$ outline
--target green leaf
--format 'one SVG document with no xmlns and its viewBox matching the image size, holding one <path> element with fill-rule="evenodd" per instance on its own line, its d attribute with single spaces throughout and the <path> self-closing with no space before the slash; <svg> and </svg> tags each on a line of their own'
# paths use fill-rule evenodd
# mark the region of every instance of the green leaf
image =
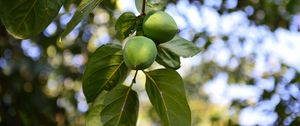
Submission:
<svg viewBox="0 0 300 126">
<path fill-rule="evenodd" d="M 87 102 L 92 102 L 101 91 L 106 90 L 110 90 L 118 84 L 123 82 L 126 78 L 129 72 L 129 70 L 125 64 L 123 60 L 123 58 L 121 46 L 117 45 L 109 44 L 108 45 L 104 45 L 98 48 L 89 58 L 88 64 L 86 65 L 86 69 L 83 76 L 83 91 L 87 100 Z"/>
<path fill-rule="evenodd" d="M 160 47 L 159 45 L 157 48 L 158 54 L 156 59 L 156 63 L 157 62 L 162 65 L 166 67 L 167 68 L 177 69 L 180 68 L 180 57 L 177 55 L 165 49 Z"/>
<path fill-rule="evenodd" d="M 168 1 L 169 0 L 147 0 L 146 6 L 145 7 L 145 11 L 146 13 L 152 10 L 163 10 L 163 8 L 167 5 Z M 135 3 L 137 11 L 141 13 L 142 8 L 143 0 L 135 0 Z"/>
<path fill-rule="evenodd" d="M 91 11 L 99 4 L 104 0 L 82 0 L 82 1 L 78 7 L 74 15 L 67 25 L 60 38 L 63 38 L 69 34 L 76 26 L 82 19 L 86 18 Z"/>
<path fill-rule="evenodd" d="M 131 87 L 128 87 L 120 84 L 115 88 L 108 93 L 104 101 L 105 105 L 104 109 L 101 113 L 101 120 L 104 125 L 105 126 L 135 126 L 137 121 L 139 105 L 138 96 L 136 92 L 131 89 Z"/>
<path fill-rule="evenodd" d="M 103 125 L 100 119 L 100 114 L 104 107 L 104 100 L 106 96 L 107 93 L 108 92 L 104 91 L 100 93 L 95 100 L 91 105 L 87 114 L 86 119 L 86 126 L 98 126 Z"/>
<path fill-rule="evenodd" d="M 182 78 L 181 77 L 175 70 L 169 69 L 160 69 L 152 71 L 149 72 L 145 72 L 146 76 L 146 90 L 150 100 L 161 119 L 162 122 L 164 126 L 191 126 L 191 113 L 187 100 L 184 87 Z"/>
<path fill-rule="evenodd" d="M 117 30 L 122 34 L 123 38 L 125 38 L 130 34 L 134 32 L 136 21 L 136 17 L 134 13 L 130 12 L 126 12 L 122 14 L 117 20 L 115 25 L 116 29 Z"/>
<path fill-rule="evenodd" d="M 159 46 L 172 52 L 175 54 L 186 58 L 186 57 L 190 57 L 195 55 L 199 53 L 201 50 L 191 42 L 185 39 L 178 36 L 175 36 L 173 39 L 165 43 L 160 44 Z"/>
<path fill-rule="evenodd" d="M 0 17 L 2 22 L 6 28 L 6 29 L 10 34 L 16 38 L 22 39 L 31 37 L 37 35 L 43 31 L 51 22 L 56 16 L 58 13 L 64 1 L 65 0 L 0 0 Z"/>
</svg>

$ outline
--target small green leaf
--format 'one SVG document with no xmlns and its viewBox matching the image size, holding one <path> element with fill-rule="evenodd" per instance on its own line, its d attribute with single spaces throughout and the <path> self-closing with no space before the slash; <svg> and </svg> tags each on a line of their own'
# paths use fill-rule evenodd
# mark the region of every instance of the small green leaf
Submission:
<svg viewBox="0 0 300 126">
<path fill-rule="evenodd" d="M 101 91 L 106 90 L 110 90 L 118 84 L 123 82 L 126 78 L 129 72 L 129 70 L 125 64 L 123 60 L 123 58 L 121 46 L 110 44 L 106 45 L 104 45 L 98 48 L 89 58 L 88 64 L 86 65 L 86 69 L 83 76 L 83 91 L 87 100 L 87 102 L 92 102 Z"/>
<path fill-rule="evenodd" d="M 60 38 L 63 38 L 69 34 L 76 26 L 82 19 L 86 18 L 91 11 L 99 4 L 104 0 L 82 0 L 82 1 L 78 7 L 74 15 L 70 21 L 68 23 Z"/>
<path fill-rule="evenodd" d="M 135 126 L 137 121 L 139 105 L 138 96 L 136 92 L 131 89 L 131 87 L 128 87 L 120 84 L 115 88 L 108 93 L 107 94 L 104 101 L 105 105 L 102 112 L 101 113 L 101 120 L 104 126 Z"/>
<path fill-rule="evenodd" d="M 135 17 L 134 13 L 130 12 L 126 12 L 122 14 L 117 20 L 115 25 L 116 29 L 117 30 L 122 34 L 123 38 L 125 38 L 130 34 L 134 32 L 136 21 L 136 15 Z"/>
<path fill-rule="evenodd" d="M 180 68 L 180 57 L 177 55 L 165 49 L 158 46 L 157 48 L 158 54 L 156 60 L 156 62 L 166 67 L 167 68 L 177 69 Z"/>
<path fill-rule="evenodd" d="M 60 9 L 63 4 L 64 0 L 0 0 L 0 17 L 2 22 L 6 28 L 6 29 L 10 34 L 16 38 L 22 39 L 31 37 L 37 35 L 43 31 L 51 22 L 54 19 L 58 13 Z"/>
<path fill-rule="evenodd" d="M 107 93 L 108 92 L 104 91 L 100 93 L 95 100 L 91 105 L 87 114 L 86 119 L 86 126 L 98 126 L 103 125 L 100 119 L 100 114 L 104 107 L 104 100 L 106 96 Z"/>
<path fill-rule="evenodd" d="M 175 36 L 173 39 L 165 43 L 160 44 L 159 46 L 172 52 L 175 54 L 186 58 L 186 57 L 190 57 L 195 55 L 199 53 L 201 49 L 196 46 L 191 42 L 185 39 L 178 36 Z"/>
<path fill-rule="evenodd" d="M 149 72 L 145 72 L 146 76 L 146 90 L 150 100 L 161 119 L 162 122 L 164 126 L 191 126 L 191 113 L 187 100 L 184 87 L 182 78 L 181 77 L 175 70 L 169 69 L 160 69 L 152 71 Z"/>
<path fill-rule="evenodd" d="M 163 10 L 163 8 L 167 5 L 168 1 L 169 0 L 147 0 L 146 6 L 145 7 L 145 11 L 146 13 L 152 10 Z M 135 0 L 135 3 L 137 11 L 141 13 L 142 8 L 143 0 Z"/>
</svg>

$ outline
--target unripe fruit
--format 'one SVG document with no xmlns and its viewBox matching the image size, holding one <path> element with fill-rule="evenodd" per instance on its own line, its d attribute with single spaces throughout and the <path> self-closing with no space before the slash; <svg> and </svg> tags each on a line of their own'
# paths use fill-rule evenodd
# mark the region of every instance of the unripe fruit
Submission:
<svg viewBox="0 0 300 126">
<path fill-rule="evenodd" d="M 144 19 L 143 25 L 143 29 L 144 35 L 150 38 L 156 42 L 161 43 L 166 42 L 172 39 L 178 31 L 178 28 L 176 23 L 172 17 L 168 14 L 162 11 L 158 11 L 156 12 L 149 12 Z"/>
<path fill-rule="evenodd" d="M 155 43 L 150 39 L 142 36 L 136 36 L 128 39 L 124 47 L 123 55 L 125 63 L 130 69 L 139 70 L 145 69 L 151 66 L 155 60 L 156 59 L 157 51 Z"/>
</svg>

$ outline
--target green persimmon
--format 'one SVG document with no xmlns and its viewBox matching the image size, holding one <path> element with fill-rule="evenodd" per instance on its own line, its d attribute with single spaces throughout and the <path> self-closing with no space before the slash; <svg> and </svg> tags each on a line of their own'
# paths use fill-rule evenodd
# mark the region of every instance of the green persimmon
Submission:
<svg viewBox="0 0 300 126">
<path fill-rule="evenodd" d="M 170 40 L 175 36 L 178 31 L 178 28 L 176 23 L 174 19 L 168 14 L 162 11 L 151 11 L 153 12 L 149 12 L 145 17 L 143 23 L 143 31 L 145 36 L 150 38 L 154 41 L 158 43 L 162 43 L 166 42 Z"/>
<path fill-rule="evenodd" d="M 151 66 L 155 60 L 157 55 L 157 51 L 155 43 L 150 39 L 146 37 L 142 36 L 135 36 L 129 38 L 126 43 L 123 50 L 123 57 L 126 65 L 131 69 L 138 70 L 142 70 L 147 68 Z"/>
</svg>

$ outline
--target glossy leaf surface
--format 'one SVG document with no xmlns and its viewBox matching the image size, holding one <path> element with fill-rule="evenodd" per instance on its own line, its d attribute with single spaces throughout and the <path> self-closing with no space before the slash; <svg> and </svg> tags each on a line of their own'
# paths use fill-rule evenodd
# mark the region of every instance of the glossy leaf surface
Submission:
<svg viewBox="0 0 300 126">
<path fill-rule="evenodd" d="M 92 102 L 101 91 L 106 90 L 110 90 L 118 84 L 123 82 L 127 76 L 129 72 L 129 71 L 123 60 L 123 58 L 121 46 L 117 45 L 109 44 L 108 45 L 104 45 L 100 47 L 89 57 L 88 64 L 86 65 L 86 69 L 83 76 L 83 91 L 88 102 Z"/>
<path fill-rule="evenodd" d="M 169 69 L 159 69 L 157 70 L 152 71 L 148 72 L 145 72 L 146 76 L 146 90 L 150 100 L 155 109 L 160 117 L 162 122 L 164 126 L 191 126 L 191 113 L 187 100 L 184 87 L 182 78 L 181 77 L 175 70 Z"/>
<path fill-rule="evenodd" d="M 21 39 L 23 39 L 31 37 L 37 35 L 43 31 L 52 21 L 55 18 L 59 11 L 64 1 L 65 0 L 1 0 L 0 3 L 0 17 L 2 22 L 6 28 L 6 29 L 10 34 L 16 38 Z"/>
<path fill-rule="evenodd" d="M 200 52 L 200 48 L 198 48 L 198 47 L 194 45 L 195 44 L 185 39 L 178 36 L 175 36 L 172 40 L 165 43 L 160 44 L 159 46 L 170 51 L 179 56 L 186 57 L 184 58 L 189 57 L 190 57 L 195 55 L 199 53 Z"/>
<path fill-rule="evenodd" d="M 177 69 L 180 68 L 180 57 L 177 55 L 165 49 L 158 46 L 157 48 L 158 54 L 156 59 L 156 63 L 157 62 L 162 65 L 166 67 L 167 68 Z"/>
<path fill-rule="evenodd" d="M 138 96 L 136 92 L 134 91 L 129 87 L 122 85 L 118 85 L 118 86 L 109 92 L 105 98 L 104 103 L 105 103 L 105 107 L 104 107 L 102 112 L 101 113 L 101 120 L 104 126 L 135 126 L 137 121 L 139 105 Z"/>
<path fill-rule="evenodd" d="M 69 34 L 78 24 L 81 20 L 87 17 L 89 13 L 91 13 L 94 8 L 104 0 L 82 0 L 80 4 L 76 10 L 75 14 L 74 15 L 67 25 L 63 33 L 62 32 L 61 38 L 63 38 Z"/>
</svg>

